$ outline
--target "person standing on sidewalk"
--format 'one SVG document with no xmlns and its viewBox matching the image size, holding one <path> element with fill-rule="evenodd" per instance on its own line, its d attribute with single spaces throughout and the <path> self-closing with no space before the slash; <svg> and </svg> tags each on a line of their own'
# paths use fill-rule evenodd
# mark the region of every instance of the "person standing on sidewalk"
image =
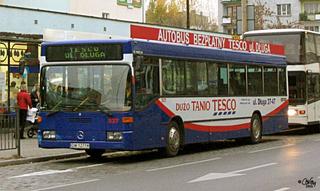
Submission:
<svg viewBox="0 0 320 191">
<path fill-rule="evenodd" d="M 17 96 L 17 103 L 19 107 L 20 111 L 19 113 L 20 117 L 19 119 L 20 125 L 20 135 L 21 139 L 24 139 L 24 131 L 26 120 L 28 109 L 29 108 L 27 107 L 32 108 L 32 104 L 30 95 L 27 91 L 27 87 L 25 83 L 21 83 L 20 91 Z"/>
<path fill-rule="evenodd" d="M 34 108 L 38 107 L 37 106 L 40 102 L 40 88 L 39 84 L 35 84 L 35 85 L 32 91 L 31 95 L 32 107 Z"/>
</svg>

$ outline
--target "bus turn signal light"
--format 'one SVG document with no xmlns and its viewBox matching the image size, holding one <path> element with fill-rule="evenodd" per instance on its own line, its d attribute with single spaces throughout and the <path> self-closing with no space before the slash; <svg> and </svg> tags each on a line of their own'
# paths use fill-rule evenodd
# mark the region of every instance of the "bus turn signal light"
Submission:
<svg viewBox="0 0 320 191">
<path fill-rule="evenodd" d="M 131 123 L 133 123 L 134 122 L 134 118 L 132 117 L 122 117 L 122 123 L 126 124 Z"/>
<path fill-rule="evenodd" d="M 41 123 L 42 122 L 42 118 L 43 117 L 39 116 L 37 118 L 37 123 Z"/>
<path fill-rule="evenodd" d="M 305 110 L 299 110 L 299 114 L 301 115 L 305 115 L 306 111 L 305 113 Z"/>
</svg>

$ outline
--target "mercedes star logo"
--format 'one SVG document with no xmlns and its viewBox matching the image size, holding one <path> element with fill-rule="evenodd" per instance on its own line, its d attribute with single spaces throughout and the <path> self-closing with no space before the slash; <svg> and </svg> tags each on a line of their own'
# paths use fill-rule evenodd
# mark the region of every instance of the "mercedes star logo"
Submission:
<svg viewBox="0 0 320 191">
<path fill-rule="evenodd" d="M 80 141 L 81 140 L 84 138 L 84 132 L 82 131 L 78 131 L 77 137 Z"/>
</svg>

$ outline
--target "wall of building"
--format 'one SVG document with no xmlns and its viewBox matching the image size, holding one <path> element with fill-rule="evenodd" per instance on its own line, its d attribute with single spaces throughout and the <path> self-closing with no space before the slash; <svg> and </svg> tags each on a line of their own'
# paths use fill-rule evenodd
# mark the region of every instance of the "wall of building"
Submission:
<svg viewBox="0 0 320 191">
<path fill-rule="evenodd" d="M 109 17 L 107 18 L 122 20 L 138 22 L 142 22 L 144 17 L 143 12 L 144 11 L 142 7 L 133 6 L 129 5 L 129 6 L 118 4 L 118 0 L 89 0 L 91 1 L 85 0 L 26 0 L 0 0 L 0 5 L 16 6 L 18 7 L 38 9 L 75 14 L 85 15 L 89 16 L 102 17 L 102 13 L 108 13 Z"/>
<path fill-rule="evenodd" d="M 279 18 L 280 22 L 284 24 L 289 23 L 298 23 L 299 21 L 299 15 L 301 11 L 301 7 L 300 2 L 299 0 L 261 0 L 261 2 L 266 3 L 266 7 L 271 9 L 271 10 L 273 13 L 271 17 L 267 17 L 265 18 L 269 21 L 265 23 L 277 23 L 277 18 Z M 283 16 L 277 16 L 277 5 L 279 4 L 291 4 L 291 15 Z M 252 5 L 256 4 L 256 0 L 249 0 L 248 3 L 248 5 Z"/>
<path fill-rule="evenodd" d="M 314 31 L 319 32 L 320 32 L 320 1 L 318 0 L 303 0 L 305 1 L 301 1 L 301 12 L 304 13 L 305 13 L 302 17 L 302 21 L 300 21 L 304 24 L 305 28 L 305 29 Z M 310 3 L 316 5 L 316 4 L 318 5 L 318 9 L 316 10 L 315 8 L 312 12 L 310 9 L 310 7 L 309 6 L 309 10 L 305 10 L 305 4 L 309 4 L 310 6 Z"/>
<path fill-rule="evenodd" d="M 138 7 L 130 6 L 119 5 L 116 0 L 89 0 L 91 1 L 85 0 L 70 0 L 70 13 L 80 14 L 94 16 L 98 17 L 102 17 L 102 13 L 108 13 L 109 17 L 107 18 L 116 19 L 130 21 L 138 22 L 142 22 L 143 16 L 143 11 L 142 7 Z"/>
<path fill-rule="evenodd" d="M 31 8 L 49 10 L 54 11 L 65 12 L 69 12 L 69 0 L 27 0 L 0 0 L 0 5 L 19 6 L 17 7 Z"/>
<path fill-rule="evenodd" d="M 129 37 L 129 27 L 128 22 L 122 22 L 118 21 L 92 17 L 75 15 L 69 14 L 52 12 L 48 11 L 42 11 L 34 9 L 16 8 L 17 7 L 0 6 L 0 16 L 1 20 L 0 25 L 1 32 L 8 32 L 28 34 L 43 34 L 45 29 L 55 29 L 71 31 L 78 31 L 92 33 L 98 33 L 108 35 L 113 35 Z"/>
<path fill-rule="evenodd" d="M 248 6 L 253 5 L 258 5 L 258 2 L 261 2 L 261 4 L 265 4 L 265 7 L 270 9 L 272 13 L 273 14 L 269 17 L 265 17 L 266 20 L 264 24 L 264 28 L 266 29 L 268 28 L 268 24 L 275 24 L 279 23 L 278 18 L 280 22 L 281 23 L 285 25 L 289 23 L 296 24 L 298 25 L 299 21 L 299 15 L 301 12 L 301 4 L 299 0 L 258 0 L 260 1 L 254 0 L 248 0 Z M 219 0 L 218 22 L 219 24 L 219 32 L 223 32 L 224 30 L 223 22 L 224 6 L 230 6 L 230 3 L 232 3 L 232 1 L 224 0 Z M 277 5 L 279 4 L 291 4 L 291 13 L 290 15 L 282 16 L 278 16 L 277 13 Z M 222 1 L 226 2 L 228 3 L 223 4 Z M 241 4 L 240 0 L 237 3 Z"/>
</svg>

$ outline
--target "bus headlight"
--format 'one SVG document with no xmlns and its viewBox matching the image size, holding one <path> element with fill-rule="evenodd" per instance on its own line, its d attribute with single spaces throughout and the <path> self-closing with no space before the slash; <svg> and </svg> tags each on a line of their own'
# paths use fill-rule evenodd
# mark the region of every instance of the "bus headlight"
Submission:
<svg viewBox="0 0 320 191">
<path fill-rule="evenodd" d="M 56 132 L 51 130 L 46 130 L 45 132 L 44 130 L 42 134 L 43 138 L 44 139 L 50 139 L 51 140 L 56 138 Z"/>
<path fill-rule="evenodd" d="M 107 141 L 122 141 L 123 137 L 123 136 L 122 132 L 107 132 Z"/>
<path fill-rule="evenodd" d="M 297 110 L 293 109 L 288 109 L 288 112 L 287 113 L 289 117 L 290 117 L 294 116 L 298 114 Z"/>
</svg>

